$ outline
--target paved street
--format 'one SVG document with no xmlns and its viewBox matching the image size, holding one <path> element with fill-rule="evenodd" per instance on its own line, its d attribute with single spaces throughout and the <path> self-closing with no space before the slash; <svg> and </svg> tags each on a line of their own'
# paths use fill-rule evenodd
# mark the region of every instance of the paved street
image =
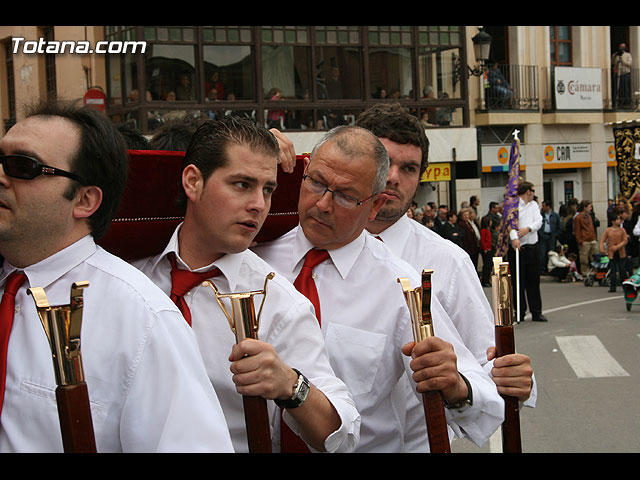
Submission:
<svg viewBox="0 0 640 480">
<path fill-rule="evenodd" d="M 608 288 L 599 286 L 585 287 L 583 283 L 558 284 L 545 277 L 541 285 L 543 301 L 543 313 L 550 321 L 546 323 L 531 322 L 529 317 L 516 327 L 516 350 L 531 356 L 538 385 L 538 397 L 536 409 L 526 408 L 521 411 L 522 444 L 524 453 L 573 453 L 640 452 L 640 368 L 640 302 L 627 311 L 621 287 L 616 293 L 609 293 Z M 453 452 L 501 452 L 499 432 L 481 448 L 465 440 L 456 440 L 453 444 Z M 490 298 L 490 288 L 484 290 Z"/>
</svg>

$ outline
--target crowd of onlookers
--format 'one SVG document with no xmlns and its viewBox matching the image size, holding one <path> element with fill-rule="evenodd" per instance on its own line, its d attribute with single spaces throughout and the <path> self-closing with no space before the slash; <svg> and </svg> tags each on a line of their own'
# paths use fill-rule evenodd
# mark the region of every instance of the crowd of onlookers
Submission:
<svg viewBox="0 0 640 480">
<path fill-rule="evenodd" d="M 490 277 L 491 259 L 495 251 L 498 238 L 501 219 L 501 205 L 496 202 L 491 202 L 488 213 L 482 216 L 478 210 L 480 201 L 478 196 L 472 196 L 469 201 L 462 202 L 460 209 L 456 211 L 445 205 L 437 205 L 432 201 L 420 208 L 415 203 L 407 213 L 415 220 L 420 222 L 444 238 L 454 242 L 468 253 L 477 271 L 481 267 L 479 273 L 483 286 L 490 286 Z"/>
<path fill-rule="evenodd" d="M 593 264 L 602 261 L 609 272 L 611 292 L 640 266 L 640 226 L 638 220 L 640 216 L 640 194 L 636 194 L 631 202 L 608 200 L 607 219 L 602 221 L 594 214 L 592 201 L 572 199 L 555 211 L 549 201 L 538 201 L 543 222 L 538 234 L 541 275 L 551 275 L 560 282 L 581 281 L 594 270 Z M 446 205 L 438 205 L 434 202 L 429 202 L 421 207 L 414 203 L 407 214 L 445 238 L 455 243 L 468 253 L 477 271 L 483 286 L 490 286 L 491 260 L 495 253 L 502 219 L 502 204 L 490 201 L 488 210 L 483 216 L 479 210 L 479 197 L 471 196 L 470 200 L 461 203 L 459 210 L 451 209 Z"/>
</svg>

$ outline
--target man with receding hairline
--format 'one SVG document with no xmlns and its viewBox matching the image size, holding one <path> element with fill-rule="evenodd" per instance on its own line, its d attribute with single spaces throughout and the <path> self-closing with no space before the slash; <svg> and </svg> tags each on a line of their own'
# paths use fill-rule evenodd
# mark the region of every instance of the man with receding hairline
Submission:
<svg viewBox="0 0 640 480">
<path fill-rule="evenodd" d="M 430 338 L 417 344 L 413 340 L 410 314 L 398 278 L 408 278 L 414 287 L 420 284 L 420 276 L 412 267 L 391 253 L 387 246 L 365 232 L 366 225 L 375 218 L 387 200 L 383 192 L 389 169 L 389 159 L 383 144 L 369 131 L 358 127 L 345 126 L 332 129 L 314 149 L 306 165 L 299 197 L 299 225 L 279 239 L 254 247 L 254 251 L 293 282 L 298 276 L 309 255 L 325 255 L 313 271 L 319 300 L 316 309 L 333 368 L 350 389 L 362 418 L 359 452 L 428 451 L 424 416 L 407 425 L 396 412 L 392 397 L 396 383 L 405 376 L 412 385 L 417 403 L 419 391 L 440 390 L 449 406 L 449 433 L 484 441 L 502 422 L 504 406 L 495 386 L 463 344 L 437 298 L 433 298 L 432 310 L 438 338 Z M 409 431 L 416 438 L 408 438 Z"/>
</svg>

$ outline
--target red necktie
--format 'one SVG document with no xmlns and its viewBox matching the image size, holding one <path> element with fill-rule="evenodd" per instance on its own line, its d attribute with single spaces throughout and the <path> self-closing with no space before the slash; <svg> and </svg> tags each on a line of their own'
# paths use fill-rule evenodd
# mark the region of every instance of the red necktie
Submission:
<svg viewBox="0 0 640 480">
<path fill-rule="evenodd" d="M 318 294 L 313 277 L 313 269 L 330 256 L 326 250 L 311 249 L 306 255 L 303 266 L 298 276 L 294 282 L 294 286 L 311 301 L 314 306 L 318 321 L 320 324 L 320 310 Z M 310 453 L 309 449 L 302 439 L 293 433 L 281 418 L 281 449 L 282 453 Z"/>
<path fill-rule="evenodd" d="M 26 275 L 22 272 L 13 271 L 7 278 L 5 288 L 0 305 L 0 412 L 1 412 L 4 397 L 7 365 L 7 355 L 9 339 L 11 332 L 14 317 L 15 307 L 15 296 L 18 290 L 26 278 Z"/>
<path fill-rule="evenodd" d="M 314 307 L 319 324 L 321 319 L 319 300 L 315 282 L 313 278 L 313 269 L 329 257 L 329 253 L 326 250 L 312 249 L 307 252 L 303 266 L 298 276 L 294 282 L 294 286 L 311 301 Z"/>
<path fill-rule="evenodd" d="M 169 257 L 172 266 L 171 271 L 172 286 L 171 290 L 170 297 L 178 307 L 189 325 L 191 326 L 192 322 L 190 310 L 183 297 L 188 292 L 197 285 L 208 279 L 218 276 L 222 273 L 218 268 L 205 272 L 193 272 L 177 268 L 175 254 L 171 253 Z"/>
</svg>

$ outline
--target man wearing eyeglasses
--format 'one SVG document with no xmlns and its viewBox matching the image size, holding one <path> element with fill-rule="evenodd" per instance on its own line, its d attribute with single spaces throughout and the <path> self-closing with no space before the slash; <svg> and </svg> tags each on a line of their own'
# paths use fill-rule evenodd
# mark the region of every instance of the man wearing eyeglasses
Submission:
<svg viewBox="0 0 640 480">
<path fill-rule="evenodd" d="M 486 438 L 502 423 L 504 405 L 493 383 L 463 344 L 437 298 L 432 298 L 433 317 L 439 336 L 414 345 L 410 314 L 397 278 L 408 278 L 414 287 L 420 286 L 421 276 L 406 263 L 393 255 L 386 245 L 365 232 L 366 223 L 374 219 L 385 203 L 384 191 L 390 161 L 383 145 L 370 131 L 357 127 L 342 126 L 330 131 L 314 149 L 307 164 L 299 198 L 299 225 L 279 239 L 254 247 L 254 251 L 293 282 L 306 267 L 308 257 L 326 251 L 325 258 L 313 271 L 318 299 L 316 311 L 334 370 L 350 389 L 362 418 L 359 452 L 402 452 L 421 444 L 415 451 L 428 451 L 425 419 L 413 419 L 415 424 L 404 423 L 395 409 L 392 397 L 395 385 L 402 376 L 409 378 L 415 392 L 441 390 L 449 408 L 449 433 Z M 415 434 L 421 441 L 406 438 L 407 431 Z"/>
<path fill-rule="evenodd" d="M 0 253 L 4 259 L 0 276 L 0 288 L 4 292 L 1 310 L 15 290 L 15 306 L 7 308 L 12 315 L 0 318 L 0 337 L 10 339 L 0 362 L 1 385 L 0 452 L 61 452 L 63 448 L 55 394 L 57 386 L 52 361 L 52 352 L 33 300 L 27 293 L 28 288 L 42 287 L 51 305 L 69 305 L 71 283 L 86 281 L 90 284 L 84 291 L 81 336 L 82 359 L 90 403 L 97 452 L 233 452 L 226 423 L 218 399 L 208 380 L 193 334 L 185 324 L 178 310 L 152 282 L 133 267 L 96 246 L 93 240 L 104 234 L 118 206 L 124 188 L 127 171 L 127 154 L 123 139 L 106 116 L 92 109 L 61 104 L 42 105 L 14 125 L 0 140 Z"/>
<path fill-rule="evenodd" d="M 248 120 L 226 117 L 204 123 L 195 133 L 186 152 L 181 182 L 186 209 L 184 222 L 178 226 L 163 252 L 156 256 L 135 262 L 167 295 L 180 295 L 176 288 L 178 275 L 201 274 L 201 278 L 182 297 L 187 307 L 184 311 L 196 336 L 210 379 L 220 397 L 236 452 L 248 452 L 247 430 L 242 395 L 262 397 L 267 400 L 273 452 L 321 451 L 336 452 L 352 452 L 358 442 L 360 419 L 352 398 L 344 383 L 336 377 L 331 367 L 311 304 L 284 276 L 277 274 L 268 284 L 261 310 L 257 339 L 249 338 L 236 343 L 236 339 L 212 289 L 202 283 L 208 278 L 222 294 L 250 292 L 262 289 L 267 275 L 275 270 L 248 249 L 266 218 L 277 182 L 279 147 L 275 137 L 263 127 Z M 297 386 L 302 382 L 309 387 L 308 394 L 302 395 Z M 307 445 L 300 444 L 294 436 L 302 438 Z"/>
</svg>

